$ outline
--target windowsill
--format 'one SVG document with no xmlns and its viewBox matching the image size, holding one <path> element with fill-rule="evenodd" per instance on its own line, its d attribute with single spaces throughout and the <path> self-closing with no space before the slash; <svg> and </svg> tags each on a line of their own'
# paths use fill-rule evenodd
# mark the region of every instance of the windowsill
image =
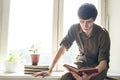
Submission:
<svg viewBox="0 0 120 80">
<path fill-rule="evenodd" d="M 37 80 L 59 80 L 59 78 L 66 72 L 54 72 L 50 75 L 52 76 L 48 76 L 44 78 L 40 77 L 42 76 L 36 77 L 35 77 L 30 74 L 24 74 L 24 73 L 20 71 L 21 72 L 11 73 L 7 73 L 0 71 L 0 80 L 17 80 L 15 79 L 20 80 L 34 80 L 32 79 Z M 111 77 L 115 78 L 119 80 L 120 78 L 120 74 L 110 73 L 108 73 L 108 76 Z"/>
<path fill-rule="evenodd" d="M 0 72 L 0 80 L 17 80 L 15 79 L 20 80 L 28 80 L 26 79 L 31 80 L 29 79 L 33 80 L 31 79 L 38 80 L 42 80 L 40 79 L 45 80 L 58 80 L 62 75 L 63 74 L 65 73 L 63 72 L 54 72 L 50 75 L 52 76 L 48 76 L 44 78 L 40 77 L 42 76 L 36 77 L 35 77 L 30 74 L 25 74 L 22 72 L 10 73 Z"/>
</svg>

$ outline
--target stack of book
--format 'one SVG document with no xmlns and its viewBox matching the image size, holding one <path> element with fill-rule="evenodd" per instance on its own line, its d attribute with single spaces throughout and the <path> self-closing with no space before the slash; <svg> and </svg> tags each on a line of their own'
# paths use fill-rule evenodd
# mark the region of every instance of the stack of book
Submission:
<svg viewBox="0 0 120 80">
<path fill-rule="evenodd" d="M 25 65 L 24 68 L 24 74 L 32 74 L 36 72 L 46 71 L 49 70 L 49 66 L 42 66 L 36 65 L 38 66 L 32 65 Z"/>
</svg>

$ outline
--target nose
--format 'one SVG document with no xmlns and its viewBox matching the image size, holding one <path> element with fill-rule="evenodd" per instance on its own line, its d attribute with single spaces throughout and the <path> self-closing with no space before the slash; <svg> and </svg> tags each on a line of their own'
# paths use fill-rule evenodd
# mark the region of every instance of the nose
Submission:
<svg viewBox="0 0 120 80">
<path fill-rule="evenodd" d="M 87 27 L 87 23 L 85 21 L 84 23 L 84 27 Z"/>
</svg>

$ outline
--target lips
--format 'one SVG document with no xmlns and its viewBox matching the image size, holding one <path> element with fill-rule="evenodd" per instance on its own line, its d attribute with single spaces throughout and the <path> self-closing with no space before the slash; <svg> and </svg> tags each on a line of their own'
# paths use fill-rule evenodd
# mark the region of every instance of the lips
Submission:
<svg viewBox="0 0 120 80">
<path fill-rule="evenodd" d="M 88 29 L 83 29 L 86 30 L 90 30 Z"/>
</svg>

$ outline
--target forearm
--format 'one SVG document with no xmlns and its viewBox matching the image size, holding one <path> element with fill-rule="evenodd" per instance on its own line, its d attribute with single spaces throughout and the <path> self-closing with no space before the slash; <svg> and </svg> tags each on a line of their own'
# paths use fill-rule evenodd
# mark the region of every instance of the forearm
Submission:
<svg viewBox="0 0 120 80">
<path fill-rule="evenodd" d="M 100 73 L 106 68 L 107 64 L 106 60 L 102 60 L 102 62 L 101 60 L 99 64 L 96 68 L 98 69 L 99 73 Z"/>
<path fill-rule="evenodd" d="M 58 51 L 56 55 L 50 68 L 50 71 L 51 73 L 54 67 L 57 63 L 58 61 L 64 53 L 65 53 L 66 49 L 64 45 L 62 45 Z"/>
<path fill-rule="evenodd" d="M 99 65 L 95 67 L 98 69 L 98 73 L 92 74 L 90 77 L 90 78 L 94 76 L 99 75 L 99 73 L 100 73 L 105 69 L 107 64 L 106 60 L 101 60 L 103 61 L 100 61 Z"/>
</svg>

